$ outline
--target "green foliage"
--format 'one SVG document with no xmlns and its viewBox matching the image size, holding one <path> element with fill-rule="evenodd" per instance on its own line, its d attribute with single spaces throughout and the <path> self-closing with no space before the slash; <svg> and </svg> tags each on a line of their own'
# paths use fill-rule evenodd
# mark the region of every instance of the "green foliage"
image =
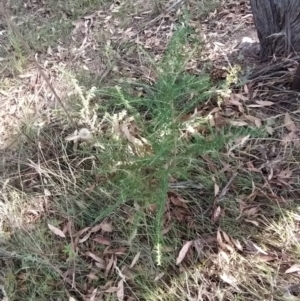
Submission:
<svg viewBox="0 0 300 301">
<path fill-rule="evenodd" d="M 98 143 L 102 145 L 102 150 L 96 151 L 95 156 L 101 164 L 96 167 L 95 173 L 103 179 L 110 179 L 102 184 L 102 188 L 111 196 L 115 206 L 111 207 L 111 201 L 107 202 L 108 208 L 102 207 L 100 215 L 94 220 L 99 221 L 103 216 L 103 212 L 111 213 L 121 204 L 133 202 L 142 208 L 154 203 L 157 207 L 156 218 L 148 221 L 148 229 L 152 229 L 152 241 L 151 245 L 155 250 L 157 263 L 164 261 L 161 257 L 161 244 L 164 244 L 161 234 L 162 219 L 164 211 L 167 193 L 169 189 L 169 177 L 179 180 L 191 179 L 191 174 L 195 174 L 197 164 L 201 164 L 201 160 L 195 159 L 206 153 L 217 154 L 231 141 L 246 134 L 256 138 L 265 134 L 249 128 L 241 128 L 229 127 L 217 130 L 209 127 L 206 116 L 197 119 L 194 125 L 200 124 L 207 128 L 207 132 L 204 136 L 200 134 L 196 135 L 190 140 L 180 139 L 185 124 L 181 121 L 181 117 L 191 113 L 195 107 L 202 105 L 212 94 L 208 77 L 205 73 L 198 76 L 192 75 L 185 71 L 185 65 L 189 58 L 190 51 L 186 51 L 186 41 L 190 32 L 190 28 L 182 27 L 174 34 L 162 62 L 157 65 L 158 79 L 155 85 L 151 87 L 143 83 L 138 83 L 139 87 L 146 88 L 144 97 L 136 97 L 132 84 L 98 89 L 95 93 L 95 98 L 99 97 L 103 101 L 97 106 L 98 116 L 108 116 L 110 122 L 123 116 L 131 116 L 137 125 L 141 136 L 146 138 L 153 151 L 137 155 L 126 142 L 105 137 L 98 137 Z M 96 215 L 88 210 L 90 218 Z"/>
</svg>

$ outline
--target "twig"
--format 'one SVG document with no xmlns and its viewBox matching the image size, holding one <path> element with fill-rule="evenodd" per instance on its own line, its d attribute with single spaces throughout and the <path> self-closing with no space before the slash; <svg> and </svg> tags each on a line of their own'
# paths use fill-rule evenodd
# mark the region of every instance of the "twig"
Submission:
<svg viewBox="0 0 300 301">
<path fill-rule="evenodd" d="M 220 194 L 215 198 L 213 206 L 214 207 L 223 199 L 227 192 L 233 181 L 236 177 L 237 176 L 237 172 L 235 173 L 234 173 L 228 182 L 222 190 Z"/>
<path fill-rule="evenodd" d="M 18 28 L 14 22 L 10 17 L 10 16 L 4 6 L 4 1 L 0 1 L 0 14 L 2 14 L 6 20 L 13 33 L 19 38 L 23 46 L 26 50 L 28 54 L 33 60 L 33 61 L 41 75 L 45 81 L 55 97 L 61 106 L 72 125 L 76 128 L 75 124 L 72 118 L 68 112 L 61 99 L 56 92 L 45 73 L 42 69 L 34 55 L 28 44 L 20 32 Z"/>
</svg>

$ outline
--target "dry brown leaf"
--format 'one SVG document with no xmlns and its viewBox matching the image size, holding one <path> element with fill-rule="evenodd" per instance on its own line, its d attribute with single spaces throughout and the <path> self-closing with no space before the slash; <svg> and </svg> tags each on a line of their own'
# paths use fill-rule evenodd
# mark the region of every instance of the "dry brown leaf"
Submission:
<svg viewBox="0 0 300 301">
<path fill-rule="evenodd" d="M 181 249 L 178 256 L 176 260 L 176 265 L 179 265 L 185 257 L 189 249 L 193 243 L 193 241 L 189 241 L 185 243 Z"/>
<path fill-rule="evenodd" d="M 224 127 L 227 123 L 225 118 L 221 114 L 217 113 L 214 115 L 214 119 L 215 127 L 220 128 Z"/>
<path fill-rule="evenodd" d="M 68 231 L 71 237 L 72 235 L 72 230 L 71 232 L 72 227 L 72 223 L 70 222 L 71 221 L 67 222 L 64 226 L 62 230 L 62 231 L 65 235 Z"/>
<path fill-rule="evenodd" d="M 211 115 L 209 115 L 208 118 L 209 125 L 212 127 L 215 127 L 216 123 L 213 116 Z"/>
<path fill-rule="evenodd" d="M 124 282 L 122 278 L 118 283 L 118 289 L 116 293 L 118 300 L 119 301 L 123 301 L 124 299 Z"/>
<path fill-rule="evenodd" d="M 223 263 L 225 259 L 226 264 L 229 264 L 230 263 L 230 259 L 227 253 L 224 251 L 220 249 L 218 253 L 218 256 L 219 266 L 223 266 L 224 265 Z"/>
<path fill-rule="evenodd" d="M 293 265 L 285 271 L 285 274 L 293 273 L 298 272 L 300 272 L 300 264 L 295 264 Z"/>
<path fill-rule="evenodd" d="M 257 245 L 251 241 L 249 240 L 245 240 L 245 243 L 248 250 L 252 252 L 264 254 L 264 255 L 268 255 L 269 254 Z"/>
<path fill-rule="evenodd" d="M 237 281 L 236 278 L 229 274 L 225 273 L 224 273 L 220 275 L 220 278 L 226 283 L 230 285 L 234 285 L 232 286 L 236 285 Z"/>
<path fill-rule="evenodd" d="M 232 99 L 231 100 L 230 98 L 229 103 L 238 107 L 239 111 L 239 112 L 244 113 L 244 109 L 242 105 L 239 101 Z"/>
<path fill-rule="evenodd" d="M 223 246 L 223 248 L 227 250 L 231 253 L 233 253 L 235 250 L 233 246 L 226 243 L 224 243 Z"/>
<path fill-rule="evenodd" d="M 265 107 L 274 105 L 274 102 L 268 101 L 256 101 L 257 105 L 248 105 L 248 107 Z"/>
<path fill-rule="evenodd" d="M 169 198 L 172 203 L 173 204 L 178 207 L 182 207 L 187 209 L 188 207 L 185 200 L 182 198 L 178 196 L 170 196 Z"/>
<path fill-rule="evenodd" d="M 250 136 L 251 135 L 246 135 L 248 136 L 240 137 L 234 140 L 235 145 L 234 148 L 237 147 L 241 147 L 245 146 L 246 142 L 249 140 Z"/>
<path fill-rule="evenodd" d="M 95 265 L 102 270 L 106 269 L 105 268 L 105 267 L 102 263 L 98 262 L 95 262 Z"/>
<path fill-rule="evenodd" d="M 114 263 L 115 263 L 116 266 L 117 262 L 117 257 L 116 259 L 114 255 L 112 255 L 111 258 L 110 258 L 108 263 L 105 269 L 105 276 L 107 277 L 108 274 Z"/>
<path fill-rule="evenodd" d="M 175 207 L 172 211 L 174 216 L 177 220 L 181 222 L 182 221 L 191 219 L 190 218 L 190 216 L 188 211 L 184 209 L 179 207 Z"/>
<path fill-rule="evenodd" d="M 133 260 L 132 261 L 131 266 L 130 264 L 130 269 L 133 268 L 134 264 L 135 265 L 139 258 L 141 254 L 141 252 L 138 252 L 135 256 Z"/>
<path fill-rule="evenodd" d="M 217 235 L 217 241 L 219 245 L 223 245 L 223 239 L 221 233 L 221 232 L 222 231 L 218 230 Z"/>
<path fill-rule="evenodd" d="M 244 210 L 243 211 L 243 215 L 252 216 L 252 215 L 256 215 L 259 209 L 259 207 L 257 206 L 249 208 L 248 208 Z"/>
<path fill-rule="evenodd" d="M 87 227 L 79 231 L 76 235 L 79 237 L 90 229 L 90 227 Z"/>
<path fill-rule="evenodd" d="M 98 280 L 99 278 L 99 277 L 92 273 L 91 273 L 86 276 L 86 277 L 92 280 Z"/>
<path fill-rule="evenodd" d="M 265 127 L 265 128 L 267 132 L 271 135 L 273 135 L 274 131 L 274 129 L 272 127 L 268 126 Z"/>
<path fill-rule="evenodd" d="M 287 113 L 286 112 L 284 119 L 284 124 L 288 131 L 289 130 L 291 132 L 295 132 L 297 128 L 296 127 L 295 123 L 292 120 L 289 114 Z"/>
<path fill-rule="evenodd" d="M 103 267 L 104 269 L 106 265 L 104 260 L 96 255 L 89 251 L 85 253 L 85 255 L 90 257 L 96 261 L 97 262 L 101 264 L 101 268 Z M 99 267 L 98 264 L 97 266 Z"/>
<path fill-rule="evenodd" d="M 104 232 L 113 232 L 113 228 L 111 224 L 112 223 L 101 223 L 101 230 Z"/>
<path fill-rule="evenodd" d="M 155 282 L 159 280 L 164 276 L 164 272 L 163 272 L 159 274 L 155 277 L 154 282 L 155 280 Z"/>
<path fill-rule="evenodd" d="M 94 289 L 90 297 L 89 301 L 95 301 L 95 299 L 98 289 L 96 289 L 98 288 Z"/>
<path fill-rule="evenodd" d="M 123 265 L 125 266 L 122 266 L 121 271 L 121 275 L 120 275 L 125 282 L 125 279 L 132 280 L 136 277 L 134 275 L 127 265 Z"/>
<path fill-rule="evenodd" d="M 218 228 L 217 235 L 217 242 L 218 244 L 221 249 L 226 250 L 226 249 L 230 251 L 233 251 L 233 248 L 225 243 L 224 243 L 222 235 L 222 231 L 219 229 Z"/>
<path fill-rule="evenodd" d="M 238 99 L 242 100 L 243 101 L 248 101 L 249 99 L 249 97 L 247 97 L 241 94 L 234 94 L 234 96 Z"/>
<path fill-rule="evenodd" d="M 48 224 L 48 228 L 56 235 L 62 238 L 65 238 L 66 237 L 64 233 L 58 228 L 50 224 Z"/>
<path fill-rule="evenodd" d="M 118 291 L 118 287 L 111 287 L 107 289 L 103 292 L 108 293 L 116 293 Z"/>
<path fill-rule="evenodd" d="M 110 246 L 111 244 L 111 242 L 107 239 L 101 236 L 98 236 L 94 238 L 93 241 L 95 241 L 101 244 Z"/>
<path fill-rule="evenodd" d="M 51 192 L 47 189 L 45 187 L 44 191 L 44 195 L 47 196 L 51 196 Z"/>
<path fill-rule="evenodd" d="M 292 171 L 288 169 L 284 169 L 286 170 L 282 170 L 278 175 L 279 178 L 283 178 L 286 179 L 291 177 L 292 175 Z"/>
<path fill-rule="evenodd" d="M 254 167 L 253 163 L 251 162 L 247 162 L 246 165 L 247 165 L 247 169 L 252 172 L 254 172 L 261 173 L 261 172 L 258 168 Z"/>
<path fill-rule="evenodd" d="M 88 232 L 82 239 L 78 239 L 80 240 L 77 242 L 82 243 L 86 241 L 87 241 L 91 234 L 91 232 Z"/>
<path fill-rule="evenodd" d="M 217 196 L 219 192 L 220 189 L 219 185 L 215 183 L 214 186 L 214 195 Z"/>
<path fill-rule="evenodd" d="M 219 206 L 218 206 L 214 209 L 212 217 L 212 222 L 215 223 L 220 219 L 222 212 L 222 208 Z"/>
<path fill-rule="evenodd" d="M 253 220 L 252 220 L 247 219 L 243 220 L 254 225 L 258 227 L 259 227 L 259 223 L 258 222 Z"/>
<path fill-rule="evenodd" d="M 247 122 L 243 121 L 238 121 L 230 120 L 229 123 L 234 126 L 246 126 L 249 124 Z"/>
<path fill-rule="evenodd" d="M 228 244 L 233 245 L 231 240 L 229 236 L 228 236 L 226 232 L 222 231 L 223 236 L 225 240 Z"/>
<path fill-rule="evenodd" d="M 268 180 L 271 181 L 273 179 L 274 171 L 273 167 L 271 167 L 270 170 L 270 172 L 268 176 Z"/>
<path fill-rule="evenodd" d="M 258 87 L 257 89 L 255 89 L 253 93 L 252 98 L 255 99 L 259 91 Z"/>
<path fill-rule="evenodd" d="M 78 134 L 78 130 L 75 130 L 73 134 L 69 135 L 66 137 L 65 136 L 65 141 L 77 141 L 79 137 Z"/>
<path fill-rule="evenodd" d="M 255 124 L 257 128 L 260 128 L 262 124 L 262 123 L 261 119 L 258 118 L 254 116 L 248 115 L 244 115 L 245 118 Z"/>
<path fill-rule="evenodd" d="M 95 233 L 102 229 L 102 223 L 98 225 L 97 225 L 90 229 L 92 230 L 89 232 L 94 233 Z"/>
<path fill-rule="evenodd" d="M 235 239 L 231 237 L 231 240 L 234 245 L 239 251 L 243 251 L 243 248 L 239 240 Z"/>
<path fill-rule="evenodd" d="M 123 123 L 120 127 L 123 133 L 129 142 L 133 143 L 132 144 L 141 146 L 143 145 L 141 141 L 131 134 L 129 130 L 127 125 Z"/>
<path fill-rule="evenodd" d="M 277 259 L 276 257 L 267 255 L 259 254 L 256 256 L 258 257 L 264 262 L 268 262 L 273 261 Z"/>
</svg>

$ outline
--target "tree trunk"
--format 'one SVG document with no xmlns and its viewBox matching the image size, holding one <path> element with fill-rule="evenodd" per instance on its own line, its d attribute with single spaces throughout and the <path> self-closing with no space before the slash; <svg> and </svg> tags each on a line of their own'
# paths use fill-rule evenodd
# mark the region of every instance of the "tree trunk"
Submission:
<svg viewBox="0 0 300 301">
<path fill-rule="evenodd" d="M 273 56 L 286 56 L 291 53 L 296 52 L 300 52 L 300 0 L 250 0 L 254 21 L 256 27 L 261 48 L 260 51 L 260 56 L 263 61 Z"/>
</svg>

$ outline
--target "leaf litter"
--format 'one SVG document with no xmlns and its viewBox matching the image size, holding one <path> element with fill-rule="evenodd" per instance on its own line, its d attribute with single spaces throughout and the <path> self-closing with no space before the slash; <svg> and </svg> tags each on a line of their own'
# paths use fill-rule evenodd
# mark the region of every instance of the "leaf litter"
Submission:
<svg viewBox="0 0 300 301">
<path fill-rule="evenodd" d="M 253 232 L 256 227 L 259 232 L 268 215 L 260 209 L 270 205 L 266 200 L 288 199 L 297 195 L 292 193 L 279 193 L 295 183 L 291 181 L 300 173 L 296 162 L 290 162 L 288 154 L 291 145 L 296 146 L 298 124 L 294 115 L 287 113 L 281 115 L 282 123 L 269 126 L 266 122 L 269 116 L 267 109 L 272 109 L 278 105 L 268 94 L 263 94 L 262 88 L 254 83 L 243 86 L 240 91 L 231 93 L 229 97 L 224 99 L 221 107 L 210 105 L 209 109 L 211 113 L 210 126 L 221 130 L 224 126 L 264 128 L 273 139 L 268 144 L 259 139 L 255 140 L 249 135 L 241 135 L 232 145 L 228 144 L 228 152 L 219 153 L 224 165 L 216 167 L 213 156 L 205 155 L 206 168 L 200 172 L 213 172 L 214 176 L 209 194 L 205 192 L 213 204 L 211 222 L 212 232 L 205 239 L 192 237 L 186 233 L 179 233 L 178 239 L 183 243 L 179 251 L 173 245 L 169 248 L 176 256 L 175 264 L 181 267 L 192 259 L 190 255 L 195 251 L 200 259 L 206 259 L 210 252 L 219 254 L 230 265 L 239 264 L 238 260 L 234 258 L 234 254 L 239 252 L 246 258 L 250 254 L 264 258 L 266 262 L 272 262 L 274 258 L 270 249 L 284 248 L 284 246 L 272 246 L 268 236 L 268 247 L 260 245 L 259 240 L 253 242 L 248 236 L 248 232 L 244 229 L 242 240 L 243 244 L 239 241 L 241 233 L 226 233 L 219 225 L 228 221 L 228 216 L 235 215 L 234 209 L 226 205 L 236 195 L 240 196 L 239 186 L 246 185 L 239 182 L 239 175 L 252 175 L 256 173 L 262 175 L 254 189 L 256 193 L 250 192 L 246 199 L 246 204 L 242 211 L 237 210 L 237 220 L 243 228 L 247 224 L 251 224 Z M 84 70 L 102 76 L 107 72 L 114 72 L 151 82 L 155 81 L 156 76 L 146 64 L 139 69 L 133 67 L 137 62 L 131 59 L 136 55 L 136 49 L 124 56 L 117 69 L 107 70 L 107 60 L 99 57 L 98 52 L 93 51 L 102 44 L 92 36 L 103 26 L 108 48 L 122 43 L 132 42 L 136 45 L 141 45 L 153 53 L 158 61 L 177 26 L 177 18 L 176 14 L 180 15 L 180 10 L 171 11 L 167 15 L 162 14 L 152 23 L 150 19 L 145 29 L 140 33 L 135 23 L 123 28 L 117 16 L 124 4 L 112 4 L 107 11 L 99 10 L 79 20 L 74 23 L 72 51 L 70 59 L 74 66 L 84 66 Z M 124 300 L 127 283 L 122 279 L 117 280 L 121 272 L 113 268 L 120 264 L 118 258 L 124 259 L 130 250 L 115 240 L 115 236 L 118 232 L 111 222 L 104 222 L 92 227 L 86 227 L 75 234 L 75 245 L 97 268 L 104 270 L 108 286 L 104 292 L 116 294 L 117 300 Z M 191 21 L 194 28 L 207 34 L 205 48 L 216 50 L 206 54 L 213 61 L 214 69 L 224 56 L 217 56 L 227 48 L 231 49 L 236 45 L 229 45 L 221 38 L 229 33 L 226 23 L 237 25 L 253 25 L 248 18 L 237 18 L 243 8 L 245 16 L 250 7 L 243 2 L 241 6 L 230 0 L 222 11 L 217 10 L 209 14 L 208 22 Z M 197 215 L 203 214 L 195 205 L 190 194 L 186 192 L 189 186 L 184 186 L 186 191 L 182 195 L 175 189 L 168 193 L 163 220 L 163 234 L 167 237 L 177 231 L 176 226 L 185 224 L 192 228 L 199 221 Z M 234 293 L 238 292 L 239 277 L 232 271 L 226 271 L 221 265 L 210 262 L 210 269 L 224 282 L 231 285 Z M 132 144 L 145 146 L 148 142 L 138 136 L 131 124 L 120 122 L 116 131 Z M 47 51 L 52 60 L 62 61 L 65 51 L 60 45 Z M 26 85 L 30 81 L 35 82 L 34 89 L 40 89 L 43 84 L 40 79 L 35 78 L 35 71 L 20 78 Z M 141 256 L 145 255 L 142 250 L 137 250 L 127 263 L 130 269 L 138 268 Z M 204 59 L 196 58 L 187 63 L 189 71 L 199 75 L 199 62 Z M 58 237 L 68 239 L 64 231 L 48 223 L 49 230 Z M 91 284 L 89 288 L 89 300 L 97 300 L 100 290 Z M 213 37 L 208 29 L 210 21 L 218 29 L 216 33 L 220 41 L 208 41 Z M 9 115 L 19 114 L 17 105 L 8 101 L 7 108 Z M 298 265 L 295 264 L 285 270 L 285 274 L 293 274 L 298 272 Z M 157 282 L 167 274 L 168 270 L 152 275 Z M 284 127 L 288 132 L 285 137 L 279 136 L 278 127 Z M 228 71 L 220 70 L 214 75 L 225 79 Z M 54 70 L 51 76 L 53 81 L 58 81 L 59 73 Z M 204 114 L 208 108 L 197 108 L 199 115 Z M 226 179 L 219 180 L 220 170 L 224 171 Z M 154 203 L 147 208 L 155 213 L 157 209 Z M 192 127 L 190 133 L 206 133 Z M 46 94 L 43 88 L 38 96 L 41 100 Z M 30 95 L 25 85 L 21 89 L 25 95 Z M 203 197 L 198 189 L 197 199 L 203 201 Z M 93 278 L 93 266 L 91 268 L 89 279 Z M 76 139 L 81 135 L 77 133 L 70 137 Z M 8 98 L 10 93 L 4 91 L 3 95 Z M 234 160 L 239 162 L 237 171 L 235 164 Z M 238 172 L 237 179 L 230 180 Z M 233 205 L 239 207 L 237 200 Z M 194 118 L 187 115 L 188 120 Z M 188 5 L 193 6 L 192 0 Z M 107 278 L 114 278 L 111 282 Z M 52 193 L 45 195 L 51 197 Z"/>
</svg>

